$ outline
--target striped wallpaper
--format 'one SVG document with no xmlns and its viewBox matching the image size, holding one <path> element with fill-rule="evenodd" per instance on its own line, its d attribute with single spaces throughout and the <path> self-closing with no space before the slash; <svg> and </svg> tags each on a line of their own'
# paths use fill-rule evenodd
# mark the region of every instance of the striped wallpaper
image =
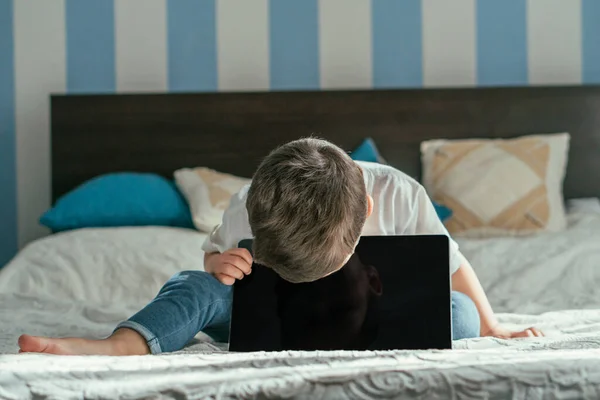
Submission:
<svg viewBox="0 0 600 400">
<path fill-rule="evenodd" d="M 50 204 L 49 93 L 98 93 L 158 91 L 209 91 L 408 87 L 600 83 L 600 0 L 175 0 L 0 0 L 0 265 L 7 261 L 21 245 L 46 233 L 37 224 L 38 217 Z"/>
</svg>

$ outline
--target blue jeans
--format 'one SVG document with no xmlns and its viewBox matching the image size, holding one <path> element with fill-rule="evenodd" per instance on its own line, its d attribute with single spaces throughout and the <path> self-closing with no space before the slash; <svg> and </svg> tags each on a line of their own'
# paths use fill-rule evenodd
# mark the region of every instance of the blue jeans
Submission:
<svg viewBox="0 0 600 400">
<path fill-rule="evenodd" d="M 219 342 L 227 342 L 229 337 L 229 326 L 232 303 L 232 287 L 222 284 L 211 275 L 201 271 L 183 271 L 173 276 L 162 288 L 154 300 L 128 320 L 119 324 L 117 328 L 129 328 L 136 331 L 145 338 L 151 352 L 156 354 L 181 350 L 200 330 Z M 452 308 L 453 340 L 479 336 L 480 325 L 479 316 L 474 304 L 468 296 L 458 292 L 452 292 Z"/>
</svg>

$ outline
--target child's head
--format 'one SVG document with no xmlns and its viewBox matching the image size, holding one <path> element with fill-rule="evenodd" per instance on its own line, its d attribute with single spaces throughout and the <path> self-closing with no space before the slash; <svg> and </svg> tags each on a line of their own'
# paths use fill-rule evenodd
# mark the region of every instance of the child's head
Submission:
<svg viewBox="0 0 600 400">
<path fill-rule="evenodd" d="M 261 163 L 253 177 L 246 204 L 251 229 L 254 236 L 253 253 L 255 261 L 273 269 L 283 278 L 293 283 L 314 281 L 340 269 L 353 252 L 370 209 L 361 168 L 340 148 L 326 141 L 311 138 L 293 141 L 274 150 Z"/>
</svg>

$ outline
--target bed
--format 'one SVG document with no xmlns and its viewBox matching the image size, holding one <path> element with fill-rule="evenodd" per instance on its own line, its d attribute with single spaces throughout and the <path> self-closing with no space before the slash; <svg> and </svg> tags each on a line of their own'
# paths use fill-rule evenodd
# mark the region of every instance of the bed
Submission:
<svg viewBox="0 0 600 400">
<path fill-rule="evenodd" d="M 385 91 L 65 96 L 52 97 L 52 178 L 54 199 L 93 176 L 116 171 L 148 171 L 170 177 L 177 168 L 200 165 L 247 177 L 270 148 L 287 140 L 316 133 L 349 149 L 368 136 L 376 140 L 388 162 L 415 177 L 420 177 L 419 142 L 430 138 L 512 137 L 533 132 L 569 131 L 572 136 L 564 193 L 569 212 L 566 230 L 520 238 L 459 239 L 460 248 L 474 266 L 501 321 L 509 327 L 522 328 L 534 325 L 545 331 L 548 337 L 508 341 L 486 338 L 456 341 L 452 351 L 228 353 L 226 343 L 215 343 L 202 333 L 182 351 L 158 356 L 128 357 L 17 355 L 16 338 L 22 333 L 62 336 L 102 337 L 147 302 L 169 276 L 181 269 L 201 269 L 203 232 L 169 227 L 131 227 L 78 230 L 56 234 L 29 244 L 0 274 L 0 398 L 38 398 L 568 398 L 600 398 L 600 390 L 600 239 L 600 96 L 598 87 L 466 89 Z"/>
</svg>

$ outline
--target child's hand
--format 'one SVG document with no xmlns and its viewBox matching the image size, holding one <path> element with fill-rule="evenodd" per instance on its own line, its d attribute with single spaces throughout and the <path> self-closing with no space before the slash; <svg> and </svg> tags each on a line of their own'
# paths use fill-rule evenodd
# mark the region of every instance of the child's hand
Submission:
<svg viewBox="0 0 600 400">
<path fill-rule="evenodd" d="M 205 271 L 213 275 L 222 283 L 228 285 L 233 285 L 236 279 L 241 279 L 246 275 L 251 273 L 252 257 L 249 251 L 243 248 L 229 249 L 223 253 L 206 254 L 205 263 Z"/>
<path fill-rule="evenodd" d="M 532 337 L 545 337 L 544 333 L 538 329 L 533 327 L 520 331 L 509 331 L 509 330 L 499 326 L 498 326 L 481 336 L 491 336 L 503 339 L 521 338 Z"/>
</svg>

